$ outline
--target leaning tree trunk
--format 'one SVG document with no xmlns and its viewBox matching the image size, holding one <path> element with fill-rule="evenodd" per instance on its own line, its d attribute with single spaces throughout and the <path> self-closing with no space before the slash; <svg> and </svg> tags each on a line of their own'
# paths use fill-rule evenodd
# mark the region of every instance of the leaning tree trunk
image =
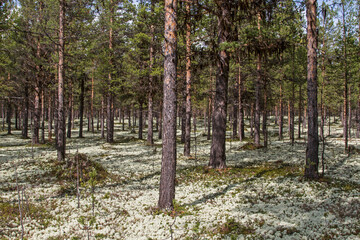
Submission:
<svg viewBox="0 0 360 240">
<path fill-rule="evenodd" d="M 307 56 L 308 60 L 307 67 L 307 85 L 308 107 L 308 139 L 307 143 L 306 156 L 305 177 L 311 179 L 316 179 L 319 177 L 318 170 L 319 161 L 318 152 L 319 139 L 318 138 L 318 121 L 317 98 L 317 34 L 316 23 L 317 19 L 316 4 L 316 0 L 307 0 L 306 4 L 307 16 Z"/>
<path fill-rule="evenodd" d="M 173 201 L 175 197 L 175 185 L 176 163 L 176 100 L 177 102 L 176 93 L 176 76 L 177 56 L 176 52 L 177 46 L 177 38 L 176 34 L 177 22 L 177 0 L 165 0 L 165 38 L 164 81 L 163 90 L 164 94 L 163 101 L 163 129 L 162 158 L 159 197 L 158 207 L 162 209 L 173 209 Z"/>
<path fill-rule="evenodd" d="M 58 75 L 58 114 L 57 143 L 57 149 L 58 161 L 65 161 L 65 146 L 66 142 L 65 133 L 65 124 L 64 89 L 64 36 L 65 14 L 65 0 L 60 0 L 59 23 L 59 47 L 58 45 L 59 53 L 59 61 L 58 68 L 59 66 Z"/>
<path fill-rule="evenodd" d="M 209 166 L 213 168 L 226 168 L 226 155 L 225 151 L 226 129 L 226 124 L 228 92 L 229 64 L 229 60 L 230 58 L 228 52 L 223 49 L 218 51 L 217 67 L 216 88 L 213 117 L 213 124 L 212 128 L 213 130 Z M 227 1 L 223 0 L 218 0 L 218 5 L 221 15 L 218 15 L 218 41 L 219 45 L 228 42 L 230 33 L 230 11 L 229 6 Z"/>
<path fill-rule="evenodd" d="M 191 76 L 191 42 L 190 36 L 191 34 L 191 25 L 190 18 L 191 14 L 190 9 L 190 2 L 187 2 L 186 5 L 186 94 L 185 109 L 186 111 L 185 130 L 184 156 L 190 157 L 190 155 L 191 130 Z"/>
</svg>

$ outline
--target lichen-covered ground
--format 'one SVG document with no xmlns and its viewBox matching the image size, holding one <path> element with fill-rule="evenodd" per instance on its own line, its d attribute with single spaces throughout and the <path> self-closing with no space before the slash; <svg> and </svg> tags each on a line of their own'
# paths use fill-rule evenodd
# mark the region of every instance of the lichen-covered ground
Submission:
<svg viewBox="0 0 360 240">
<path fill-rule="evenodd" d="M 78 131 L 74 130 L 72 139 L 67 139 L 67 158 L 73 162 L 66 166 L 56 163 L 56 151 L 50 142 L 44 145 L 32 146 L 29 139 L 20 139 L 20 131 L 13 131 L 13 135 L 7 135 L 3 132 L 0 137 L 0 239 L 20 239 L 21 233 L 19 202 L 20 202 L 25 239 L 211 239 L 360 239 L 360 169 L 359 140 L 352 138 L 349 143 L 354 146 L 350 155 L 344 154 L 340 125 L 332 125 L 332 135 L 326 138 L 325 165 L 325 177 L 315 182 L 306 181 L 303 176 L 306 143 L 304 139 L 296 139 L 295 145 L 291 146 L 288 139 L 277 141 L 276 127 L 270 127 L 270 141 L 267 149 L 251 149 L 244 146 L 248 141 L 240 142 L 229 138 L 227 142 L 227 169 L 219 171 L 206 168 L 209 157 L 210 143 L 204 134 L 204 129 L 199 125 L 196 134 L 196 159 L 193 134 L 192 139 L 192 158 L 182 157 L 183 145 L 178 142 L 177 180 L 175 208 L 174 212 L 161 212 L 156 208 L 158 195 L 161 160 L 161 141 L 157 140 L 153 146 L 148 146 L 144 140 L 137 140 L 137 135 L 124 131 L 117 125 L 114 144 L 108 144 L 96 133 L 85 132 L 85 138 L 75 138 Z M 79 161 L 81 176 L 79 209 L 76 191 L 76 170 L 74 157 L 78 152 L 82 157 Z M 87 164 L 87 158 L 92 165 Z"/>
</svg>

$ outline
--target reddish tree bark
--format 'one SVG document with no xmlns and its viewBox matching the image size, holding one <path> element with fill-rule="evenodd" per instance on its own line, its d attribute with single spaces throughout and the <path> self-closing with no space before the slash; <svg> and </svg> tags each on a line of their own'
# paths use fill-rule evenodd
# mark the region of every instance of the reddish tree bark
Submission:
<svg viewBox="0 0 360 240">
<path fill-rule="evenodd" d="M 176 99 L 177 101 L 176 92 L 176 76 L 177 56 L 176 52 L 177 46 L 177 0 L 165 0 L 165 49 L 164 56 L 165 54 L 164 67 L 164 82 L 163 89 L 164 93 L 163 102 L 163 130 L 162 159 L 160 185 L 158 207 L 162 209 L 173 209 L 173 201 L 175 197 L 175 185 L 176 163 Z"/>
<path fill-rule="evenodd" d="M 190 2 L 186 2 L 186 98 L 185 107 L 186 111 L 185 130 L 185 132 L 184 156 L 190 157 L 191 124 L 191 37 L 190 39 L 191 33 L 191 29 L 190 18 L 191 14 L 190 9 Z"/>
<path fill-rule="evenodd" d="M 65 14 L 65 0 L 60 0 L 59 21 L 59 53 L 58 76 L 58 103 L 57 136 L 57 149 L 58 161 L 65 161 L 65 146 L 66 142 L 65 133 L 65 118 L 64 95 L 64 36 Z"/>
</svg>

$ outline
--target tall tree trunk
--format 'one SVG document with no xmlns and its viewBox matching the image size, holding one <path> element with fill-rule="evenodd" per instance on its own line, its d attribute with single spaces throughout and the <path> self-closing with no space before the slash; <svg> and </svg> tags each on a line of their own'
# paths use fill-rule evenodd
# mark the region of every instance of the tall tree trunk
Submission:
<svg viewBox="0 0 360 240">
<path fill-rule="evenodd" d="M 283 97 L 282 86 L 282 82 L 281 80 L 280 87 L 280 91 L 279 108 L 279 117 L 278 121 L 279 129 L 279 140 L 282 140 L 283 138 L 283 118 L 284 120 L 283 113 L 284 115 L 283 110 Z"/>
<path fill-rule="evenodd" d="M 327 35 L 326 34 L 327 26 L 326 11 L 322 11 L 323 15 L 324 27 L 324 35 L 322 43 L 322 46 L 323 48 L 321 52 L 321 58 L 322 62 L 321 71 L 322 81 L 320 93 L 321 94 L 320 99 L 321 114 L 320 133 L 320 139 L 323 140 L 325 136 L 324 136 L 325 116 L 325 110 L 324 95 L 326 76 L 325 56 L 326 52 L 326 39 Z"/>
<path fill-rule="evenodd" d="M 24 99 L 23 114 L 23 119 L 22 136 L 24 138 L 28 138 L 28 122 L 29 104 L 29 89 L 28 82 L 26 82 L 24 89 Z"/>
<path fill-rule="evenodd" d="M 228 52 L 223 49 L 218 51 L 217 67 L 216 88 L 213 117 L 213 124 L 212 128 L 213 130 L 209 166 L 213 168 L 226 168 L 226 155 L 225 151 L 226 129 L 226 124 L 228 92 L 229 63 L 230 58 Z M 224 0 L 218 0 L 217 4 L 221 15 L 218 15 L 218 45 L 228 42 L 230 33 L 230 11 L 228 2 Z"/>
<path fill-rule="evenodd" d="M 307 67 L 307 85 L 308 107 L 308 139 L 307 143 L 306 156 L 305 177 L 311 179 L 316 179 L 319 177 L 318 170 L 319 161 L 318 152 L 319 139 L 318 138 L 318 121 L 317 98 L 317 34 L 316 23 L 317 19 L 316 4 L 316 0 L 306 0 L 307 26 L 307 56 L 308 60 Z"/>
<path fill-rule="evenodd" d="M 109 144 L 114 142 L 114 118 L 113 101 L 112 80 L 112 76 L 111 72 L 109 72 L 108 77 L 108 85 L 107 106 L 107 133 L 106 140 Z M 114 11 L 113 0 L 110 0 L 110 21 L 109 38 L 109 42 L 110 58 L 109 63 L 111 67 L 112 65 L 112 61 L 113 41 L 113 27 L 112 29 Z"/>
<path fill-rule="evenodd" d="M 106 113 L 107 113 L 106 123 L 107 129 L 106 141 L 109 143 L 115 142 L 114 141 L 113 137 L 114 133 L 114 119 L 113 102 L 113 97 L 111 92 L 109 92 L 107 98 L 107 109 Z"/>
<path fill-rule="evenodd" d="M 254 141 L 255 145 L 260 145 L 260 115 L 261 87 L 261 57 L 259 53 L 257 55 L 257 75 L 255 85 L 255 110 L 254 115 L 255 113 L 254 120 Z"/>
<path fill-rule="evenodd" d="M 211 126 L 213 111 L 214 107 L 213 103 L 214 101 L 213 84 L 213 79 L 212 72 L 213 72 L 212 68 L 212 64 L 210 62 L 210 84 L 208 100 L 209 101 L 208 110 L 208 129 L 207 140 L 210 140 L 211 138 L 211 132 L 212 126 Z"/>
<path fill-rule="evenodd" d="M 147 143 L 151 145 L 154 143 L 153 138 L 153 74 L 152 76 L 154 57 L 154 32 L 155 28 L 153 24 L 151 24 L 150 29 L 150 39 L 151 37 L 150 44 L 150 51 L 149 55 L 150 60 L 149 69 L 149 82 L 148 103 L 148 126 L 147 139 Z M 154 13 L 155 1 L 151 0 L 151 14 L 153 17 Z"/>
<path fill-rule="evenodd" d="M 15 107 L 15 130 L 18 130 L 18 108 L 16 104 Z"/>
<path fill-rule="evenodd" d="M 1 108 L 2 118 L 2 129 L 4 132 L 5 128 L 5 108 L 3 102 L 1 104 L 2 110 Z"/>
<path fill-rule="evenodd" d="M 289 115 L 290 119 L 289 120 L 289 132 L 291 143 L 291 145 L 294 145 L 294 116 L 295 116 L 294 112 L 294 108 L 295 92 L 295 84 L 296 83 L 292 82 L 292 93 L 291 98 L 289 102 L 290 106 L 289 108 L 290 112 Z"/>
<path fill-rule="evenodd" d="M 183 100 L 180 105 L 178 109 L 179 113 L 179 119 L 181 123 L 181 143 L 185 144 L 185 135 L 186 117 L 186 94 L 184 94 L 183 99 Z"/>
<path fill-rule="evenodd" d="M 191 130 L 191 83 L 192 79 L 191 73 L 192 75 L 191 62 L 191 54 L 192 56 L 191 49 L 191 37 L 190 39 L 191 33 L 191 17 L 190 6 L 191 8 L 190 2 L 186 2 L 186 57 L 186 98 L 185 107 L 186 111 L 185 130 L 185 132 L 184 156 L 190 157 Z"/>
<path fill-rule="evenodd" d="M 58 84 L 58 128 L 57 133 L 58 131 L 57 153 L 58 157 L 58 161 L 65 161 L 65 146 L 66 142 L 65 133 L 65 124 L 64 89 L 64 37 L 65 15 L 65 0 L 60 0 L 59 23 L 59 57 Z"/>
<path fill-rule="evenodd" d="M 68 100 L 69 98 L 68 107 L 68 119 L 67 134 L 67 138 L 71 138 L 72 125 L 72 121 L 73 101 L 73 95 L 72 82 L 72 78 L 69 83 L 69 95 Z M 81 98 L 80 100 L 80 107 L 81 105 Z"/>
<path fill-rule="evenodd" d="M 54 108 L 53 103 L 54 105 L 53 96 L 54 94 L 52 90 L 49 95 L 48 104 L 48 141 L 51 141 L 52 139 L 53 117 L 53 110 Z"/>
<path fill-rule="evenodd" d="M 250 119 L 250 129 L 251 137 L 255 136 L 254 135 L 254 117 L 255 119 L 254 114 L 254 105 L 256 104 L 252 103 L 251 102 L 250 117 L 249 115 Z"/>
<path fill-rule="evenodd" d="M 357 125 L 356 138 L 359 138 L 360 136 L 360 81 L 358 86 L 359 90 L 357 105 L 357 112 L 356 123 Z M 359 25 L 358 23 L 359 30 L 359 34 L 358 38 L 359 44 L 360 46 L 360 0 L 358 0 L 359 13 L 358 17 Z"/>
<path fill-rule="evenodd" d="M 262 71 L 262 64 L 261 66 L 262 62 L 260 51 L 256 53 L 257 57 L 257 76 L 255 82 L 255 108 L 254 129 L 254 141 L 255 145 L 260 145 L 260 116 L 261 108 L 260 110 L 261 96 Z M 257 21 L 259 34 L 259 38 L 261 38 L 262 37 L 261 32 L 261 17 L 259 12 L 258 14 Z"/>
<path fill-rule="evenodd" d="M 356 134 L 356 138 L 359 138 L 360 136 L 360 82 L 359 85 L 359 91 L 357 104 L 357 108 L 356 123 L 357 129 Z"/>
<path fill-rule="evenodd" d="M 351 135 L 352 121 L 352 116 L 351 99 L 351 86 L 350 84 L 348 91 L 348 138 L 351 139 Z"/>
<path fill-rule="evenodd" d="M 159 125 L 158 138 L 159 140 L 162 139 L 163 121 L 163 103 L 164 102 L 160 101 L 159 114 Z"/>
<path fill-rule="evenodd" d="M 143 104 L 140 100 L 139 105 L 139 126 L 138 137 L 139 139 L 143 139 Z"/>
<path fill-rule="evenodd" d="M 83 138 L 83 122 L 84 116 L 84 101 L 85 83 L 85 76 L 81 76 L 80 83 L 80 91 L 79 100 L 80 104 L 79 109 L 79 116 L 80 120 L 79 129 L 79 138 Z"/>
<path fill-rule="evenodd" d="M 242 76 L 241 75 L 241 59 L 239 56 L 238 80 L 238 119 L 239 129 L 238 134 L 240 142 L 241 141 L 243 141 L 245 134 L 244 115 L 243 96 L 244 85 Z"/>
<path fill-rule="evenodd" d="M 7 134 L 10 134 L 8 135 L 12 134 L 11 129 L 12 131 L 11 127 L 11 123 L 12 111 L 12 104 L 10 98 L 8 98 L 7 101 L 7 110 L 6 117 L 7 127 L 8 125 L 7 130 Z"/>
<path fill-rule="evenodd" d="M 263 115 L 263 132 L 264 140 L 263 138 L 264 146 L 266 148 L 268 144 L 268 140 L 267 123 L 267 84 L 265 80 L 264 85 L 264 98 Z"/>
<path fill-rule="evenodd" d="M 298 110 L 298 139 L 302 138 L 301 137 L 301 130 L 302 114 L 302 85 L 300 82 L 299 87 L 299 93 Z"/>
<path fill-rule="evenodd" d="M 40 91 L 41 91 L 39 87 L 36 87 L 35 90 L 34 110 L 33 115 L 33 126 L 32 139 L 32 143 L 35 144 L 39 144 L 39 137 L 40 119 L 41 112 L 40 103 L 40 99 L 41 99 L 40 95 Z M 36 80 L 39 81 L 41 80 Z"/>
<path fill-rule="evenodd" d="M 44 87 L 41 92 L 41 143 L 44 144 L 45 142 L 45 97 L 44 90 L 45 92 Z"/>
<path fill-rule="evenodd" d="M 102 94 L 101 103 L 101 111 L 100 116 L 101 114 L 100 118 L 101 116 L 101 138 L 105 138 L 105 129 L 104 131 L 105 126 L 103 125 L 105 125 L 104 120 L 105 122 L 105 108 L 104 97 Z"/>
<path fill-rule="evenodd" d="M 91 120 L 90 127 L 93 134 L 94 132 L 94 72 L 92 73 L 91 84 L 91 91 L 90 108 L 90 122 Z"/>
<path fill-rule="evenodd" d="M 344 46 L 343 48 L 344 68 L 344 90 L 343 95 L 344 93 L 343 108 L 343 127 L 344 145 L 345 147 L 344 152 L 346 153 L 348 150 L 348 76 L 347 57 L 347 53 L 346 32 L 345 13 L 344 4 L 344 0 L 341 1 L 341 2 L 343 14 L 342 16 L 343 24 L 343 42 Z"/>
<path fill-rule="evenodd" d="M 232 129 L 233 131 L 232 136 L 233 138 L 237 137 L 238 133 L 238 107 L 239 109 L 238 104 L 239 106 L 238 100 L 239 96 L 238 98 L 239 89 L 238 91 L 239 86 L 236 82 L 234 85 L 235 85 L 233 91 L 233 114 Z"/>
<path fill-rule="evenodd" d="M 175 185 L 176 163 L 176 76 L 177 58 L 176 54 L 177 44 L 177 0 L 165 0 L 165 46 L 164 75 L 164 82 L 163 89 L 164 93 L 163 108 L 163 138 L 161 174 L 158 206 L 162 209 L 173 209 L 173 201 L 175 197 Z"/>
</svg>

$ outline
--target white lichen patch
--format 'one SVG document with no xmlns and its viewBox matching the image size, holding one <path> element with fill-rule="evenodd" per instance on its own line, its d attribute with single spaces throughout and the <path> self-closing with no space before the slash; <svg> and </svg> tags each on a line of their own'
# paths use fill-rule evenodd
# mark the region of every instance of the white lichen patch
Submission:
<svg viewBox="0 0 360 240">
<path fill-rule="evenodd" d="M 359 140 L 352 137 L 348 143 L 356 149 L 349 154 L 344 154 L 340 125 L 331 129 L 332 135 L 326 138 L 324 166 L 325 176 L 318 181 L 308 181 L 303 178 L 306 145 L 304 139 L 297 139 L 292 147 L 288 139 L 278 140 L 276 126 L 269 126 L 270 140 L 266 149 L 246 150 L 240 148 L 248 142 L 240 142 L 231 136 L 231 131 L 227 132 L 226 153 L 228 169 L 220 171 L 206 168 L 209 157 L 211 141 L 206 140 L 206 133 L 202 121 L 198 121 L 199 125 L 196 134 L 192 133 L 191 158 L 183 157 L 183 145 L 178 143 L 178 149 L 175 210 L 171 212 L 164 212 L 157 209 L 161 163 L 161 140 L 155 139 L 155 144 L 151 146 L 128 131 L 120 131 L 120 125 L 116 124 L 115 143 L 109 144 L 100 138 L 100 133 L 83 132 L 85 137 L 68 139 L 66 152 L 69 159 L 78 153 L 85 154 L 92 161 L 101 165 L 109 174 L 105 180 L 81 182 L 79 203 L 76 194 L 76 177 L 70 174 L 66 179 L 54 175 L 54 161 L 56 161 L 56 149 L 49 144 L 32 146 L 29 139 L 20 139 L 20 132 L 14 131 L 13 135 L 0 135 L 0 201 L 1 213 L 0 238 L 11 239 L 20 238 L 21 230 L 18 206 L 18 188 L 20 195 L 25 235 L 27 239 L 109 239 L 360 239 L 360 155 L 357 151 Z M 320 144 L 320 155 L 323 148 Z M 321 161 L 319 170 L 322 171 Z M 75 129 L 73 136 L 77 134 Z"/>
</svg>

